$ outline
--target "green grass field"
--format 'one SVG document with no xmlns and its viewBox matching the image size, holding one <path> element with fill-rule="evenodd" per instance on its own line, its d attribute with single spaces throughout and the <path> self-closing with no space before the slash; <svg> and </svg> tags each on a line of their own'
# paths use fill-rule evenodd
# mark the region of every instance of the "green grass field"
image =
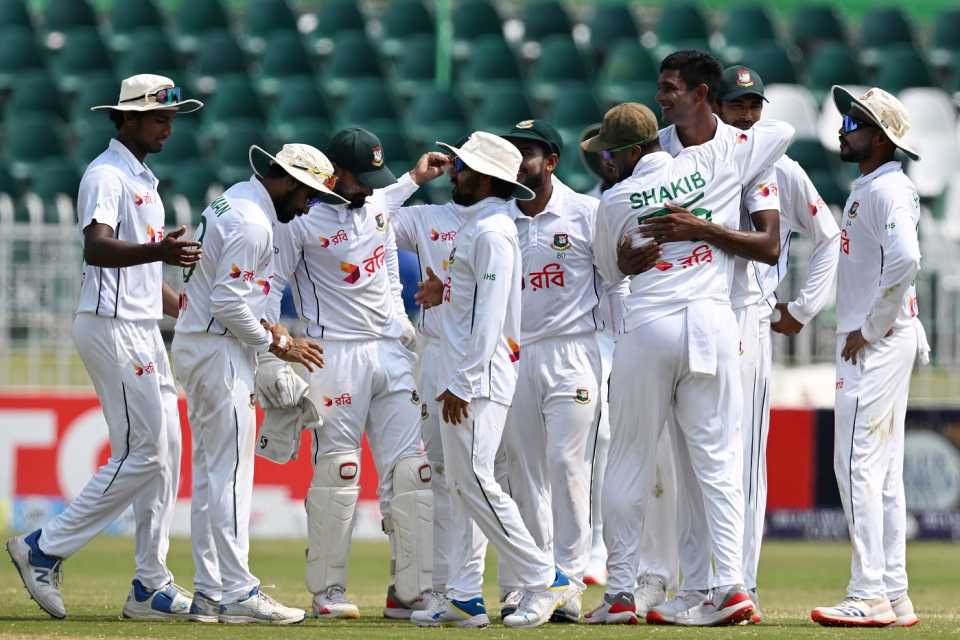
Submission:
<svg viewBox="0 0 960 640">
<path fill-rule="evenodd" d="M 132 575 L 133 542 L 129 539 L 101 537 L 65 563 L 63 590 L 69 617 L 64 621 L 51 620 L 29 599 L 11 563 L 4 557 L 0 563 L 0 638 L 230 638 L 299 637 L 362 638 L 378 636 L 382 639 L 435 638 L 440 634 L 481 633 L 488 638 L 536 637 L 557 639 L 647 637 L 773 638 L 862 637 L 877 633 L 887 637 L 960 637 L 960 545 L 921 543 L 911 544 L 908 554 L 912 598 L 923 622 L 913 629 L 887 629 L 879 631 L 823 629 L 809 621 L 809 609 L 816 605 L 832 603 L 841 596 L 848 577 L 848 545 L 835 543 L 767 543 L 761 565 L 761 586 L 766 618 L 762 626 L 712 629 L 683 629 L 663 627 L 589 627 L 585 625 L 548 625 L 536 630 L 511 631 L 497 624 L 483 631 L 418 629 L 410 624 L 384 620 L 381 615 L 387 580 L 388 545 L 368 542 L 353 544 L 348 592 L 362 608 L 361 620 L 340 622 L 309 620 L 300 626 L 282 627 L 205 625 L 185 622 L 164 624 L 123 621 L 119 615 Z M 252 567 L 270 594 L 286 604 L 309 608 L 309 598 L 303 584 L 302 546 L 301 542 L 255 541 L 252 545 Z M 172 542 L 170 565 L 182 586 L 190 587 L 192 570 L 188 540 L 178 538 Z M 487 600 L 492 618 L 497 621 L 496 563 L 492 553 L 488 558 Z M 585 608 L 596 605 L 602 590 L 592 587 L 585 597 Z"/>
</svg>

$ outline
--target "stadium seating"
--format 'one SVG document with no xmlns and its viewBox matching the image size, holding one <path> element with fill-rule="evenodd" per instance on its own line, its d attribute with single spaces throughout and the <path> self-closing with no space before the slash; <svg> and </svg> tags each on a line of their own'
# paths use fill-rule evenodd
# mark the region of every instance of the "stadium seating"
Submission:
<svg viewBox="0 0 960 640">
<path fill-rule="evenodd" d="M 137 0 L 133 2 L 117 2 L 113 3 L 109 17 L 111 37 L 109 43 L 111 48 L 115 51 L 128 51 L 134 43 L 138 49 L 144 45 L 137 33 L 148 31 L 161 31 L 164 27 L 164 21 L 160 11 L 152 0 Z M 155 55 L 163 55 L 163 51 L 154 48 L 151 53 Z"/>
<path fill-rule="evenodd" d="M 597 6 L 590 22 L 590 44 L 595 53 L 601 56 L 612 47 L 621 43 L 621 41 L 639 43 L 640 34 L 629 6 L 609 4 Z"/>
<path fill-rule="evenodd" d="M 410 39 L 434 35 L 434 20 L 421 0 L 394 0 L 388 6 L 382 18 L 383 37 L 380 44 L 382 53 L 389 59 L 397 58 L 404 53 L 405 45 Z"/>
</svg>

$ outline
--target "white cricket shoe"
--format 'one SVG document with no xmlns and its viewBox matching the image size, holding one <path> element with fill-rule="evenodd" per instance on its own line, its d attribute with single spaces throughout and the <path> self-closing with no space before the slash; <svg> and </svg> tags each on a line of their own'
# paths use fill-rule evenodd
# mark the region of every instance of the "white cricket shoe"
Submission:
<svg viewBox="0 0 960 640">
<path fill-rule="evenodd" d="M 189 619 L 194 622 L 211 623 L 217 623 L 219 619 L 220 601 L 211 599 L 202 592 L 196 591 L 193 596 L 189 614 Z"/>
<path fill-rule="evenodd" d="M 431 608 L 412 612 L 410 620 L 420 627 L 456 626 L 463 628 L 483 628 L 489 626 L 490 620 L 486 612 L 484 601 L 482 597 L 476 597 L 466 601 L 444 598 L 433 603 Z"/>
<path fill-rule="evenodd" d="M 138 579 L 134 579 L 126 601 L 122 609 L 122 616 L 127 619 L 140 620 L 188 620 L 192 604 L 192 594 L 176 586 L 172 582 L 156 590 L 149 590 Z"/>
<path fill-rule="evenodd" d="M 745 588 L 741 585 L 728 585 L 711 589 L 698 605 L 676 614 L 674 624 L 686 626 L 716 626 L 736 624 L 749 619 L 755 609 Z M 650 614 L 648 614 L 648 622 L 650 622 Z M 651 613 L 657 612 L 656 607 Z"/>
<path fill-rule="evenodd" d="M 580 590 L 563 572 L 556 570 L 554 583 L 546 589 L 541 591 L 525 591 L 516 611 L 503 619 L 504 624 L 509 627 L 520 628 L 532 628 L 540 626 L 548 622 L 556 609 L 563 606 L 571 599 L 580 594 Z"/>
<path fill-rule="evenodd" d="M 659 605 L 655 606 L 646 613 L 646 622 L 650 624 L 677 624 L 677 616 L 701 604 L 708 594 L 708 591 L 690 590 L 685 590 L 679 592 L 672 598 Z"/>
<path fill-rule="evenodd" d="M 312 603 L 312 612 L 314 617 L 320 618 L 343 619 L 357 619 L 360 615 L 358 606 L 347 599 L 344 588 L 339 585 L 333 585 L 323 592 L 314 595 Z"/>
<path fill-rule="evenodd" d="M 579 623 L 582 610 L 582 593 L 578 590 L 577 594 L 569 598 L 563 605 L 558 607 L 552 615 L 550 621 L 554 623 Z"/>
<path fill-rule="evenodd" d="M 748 591 L 750 598 L 754 605 L 754 612 L 748 620 L 741 622 L 741 624 L 760 624 L 763 619 L 763 613 L 760 605 L 757 587 L 749 590 Z"/>
<path fill-rule="evenodd" d="M 665 580 L 656 574 L 645 573 L 640 576 L 635 594 L 636 612 L 639 616 L 645 616 L 653 608 L 665 602 L 667 594 Z"/>
<path fill-rule="evenodd" d="M 30 596 L 42 609 L 52 617 L 62 619 L 67 616 L 59 587 L 62 580 L 62 559 L 42 552 L 38 543 L 41 533 L 39 529 L 31 533 L 11 538 L 6 541 L 6 549 L 20 576 L 22 581 Z"/>
<path fill-rule="evenodd" d="M 825 626 L 852 627 L 874 627 L 891 625 L 897 621 L 897 617 L 886 595 L 871 599 L 865 599 L 848 596 L 836 605 L 831 607 L 817 607 L 811 613 L 811 620 Z"/>
<path fill-rule="evenodd" d="M 913 604 L 908 595 L 905 593 L 890 603 L 896 617 L 896 621 L 892 624 L 895 626 L 902 626 L 906 627 L 913 626 L 919 623 L 919 619 L 914 610 Z"/>
<path fill-rule="evenodd" d="M 239 624 L 248 623 L 273 624 L 283 625 L 300 623 L 306 618 L 306 612 L 302 609 L 287 607 L 277 602 L 262 592 L 258 587 L 254 587 L 245 599 L 220 606 L 219 622 Z"/>
<path fill-rule="evenodd" d="M 439 603 L 445 601 L 445 597 L 442 593 L 432 590 L 425 591 L 411 603 L 406 603 L 397 596 L 396 590 L 394 585 L 389 586 L 385 606 L 383 610 L 384 617 L 390 619 L 410 619 L 411 615 L 414 611 L 431 609 Z"/>
<path fill-rule="evenodd" d="M 515 613 L 524 594 L 523 590 L 512 590 L 501 598 L 500 607 L 500 613 L 501 621 L 509 615 Z"/>
<path fill-rule="evenodd" d="M 633 593 L 621 592 L 615 595 L 605 594 L 599 606 L 585 615 L 584 619 L 587 624 L 638 624 L 638 618 Z"/>
</svg>

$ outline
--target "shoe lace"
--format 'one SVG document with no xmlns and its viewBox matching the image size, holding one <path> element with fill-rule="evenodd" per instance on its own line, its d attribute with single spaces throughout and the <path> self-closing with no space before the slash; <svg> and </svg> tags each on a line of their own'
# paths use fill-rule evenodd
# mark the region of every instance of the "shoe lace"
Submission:
<svg viewBox="0 0 960 640">
<path fill-rule="evenodd" d="M 345 590 L 342 586 L 338 585 L 333 585 L 327 589 L 325 596 L 332 602 L 346 602 Z"/>
<path fill-rule="evenodd" d="M 652 574 L 643 574 L 640 579 L 639 584 L 639 590 L 648 590 L 652 589 L 661 590 L 665 590 L 665 581 L 659 576 Z"/>
<path fill-rule="evenodd" d="M 682 591 L 676 597 L 686 605 L 693 606 L 701 601 L 704 597 L 704 593 L 694 590 L 689 591 Z"/>
<path fill-rule="evenodd" d="M 63 578 L 63 565 L 62 561 L 58 561 L 50 571 L 50 579 L 51 585 L 55 588 L 59 589 L 61 583 Z"/>
</svg>

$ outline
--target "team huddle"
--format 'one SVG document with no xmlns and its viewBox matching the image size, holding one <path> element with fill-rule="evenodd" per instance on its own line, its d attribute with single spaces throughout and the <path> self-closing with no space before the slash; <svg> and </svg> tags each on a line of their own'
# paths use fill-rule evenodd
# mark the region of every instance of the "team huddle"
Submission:
<svg viewBox="0 0 960 640">
<path fill-rule="evenodd" d="M 309 612 L 281 604 L 263 592 L 248 563 L 254 456 L 289 463 L 308 437 L 313 475 L 307 494 L 306 582 L 314 618 L 358 618 L 361 610 L 348 598 L 348 559 L 360 486 L 361 440 L 366 433 L 377 472 L 379 507 L 392 552 L 384 616 L 426 626 L 486 627 L 492 623 L 482 593 L 486 545 L 499 554 L 500 619 L 507 627 L 536 627 L 545 623 L 719 625 L 762 622 L 758 570 L 764 521 L 772 365 L 770 331 L 795 336 L 837 293 L 836 474 L 852 544 L 851 581 L 838 605 L 814 608 L 811 619 L 827 626 L 910 626 L 919 621 L 906 591 L 903 432 L 911 370 L 929 351 L 917 313 L 919 199 L 894 152 L 919 157 L 906 141 L 910 117 L 895 97 L 875 87 L 860 97 L 834 86 L 842 159 L 861 168 L 838 224 L 802 168 L 785 155 L 795 131 L 786 123 L 762 119 L 764 83 L 748 66 L 723 68 L 709 53 L 678 50 L 661 62 L 657 99 L 666 127 L 641 103 L 618 104 L 583 135 L 577 151 L 601 180 L 591 194 L 576 193 L 552 174 L 569 148 L 546 120 L 528 119 L 499 134 L 479 131 L 423 155 L 409 172 L 396 179 L 377 136 L 361 128 L 338 131 L 325 150 L 290 142 L 275 154 L 251 146 L 251 175 L 206 206 L 192 240 L 184 228 L 164 233 L 164 209 L 145 155 L 160 152 L 176 116 L 203 108 L 166 77 L 146 74 L 124 79 L 117 104 L 103 106 L 119 131 L 84 173 L 77 202 L 85 265 L 73 336 L 100 399 L 109 431 L 111 457 L 63 512 L 32 533 L 11 538 L 6 546 L 31 597 L 53 618 L 67 616 L 60 588 L 62 564 L 132 504 L 136 525 L 136 573 L 122 614 L 130 619 L 285 624 L 302 622 Z M 193 592 L 176 585 L 165 561 L 181 462 L 177 383 L 185 392 L 192 435 L 191 542 L 195 571 Z M 777 301 L 794 232 L 813 242 L 805 282 L 794 300 Z M 414 252 L 420 268 L 417 326 L 404 311 L 397 250 Z M 422 184 L 445 176 L 452 182 L 450 203 L 405 206 Z M 305 335 L 294 338 L 280 322 L 281 297 L 289 284 Z M 177 318 L 171 367 L 157 323 L 165 315 Z M 180 292 L 163 283 L 163 263 L 184 268 Z M 607 585 L 602 601 L 583 611 L 587 584 Z M 258 434 L 255 402 L 266 414 Z"/>
</svg>

